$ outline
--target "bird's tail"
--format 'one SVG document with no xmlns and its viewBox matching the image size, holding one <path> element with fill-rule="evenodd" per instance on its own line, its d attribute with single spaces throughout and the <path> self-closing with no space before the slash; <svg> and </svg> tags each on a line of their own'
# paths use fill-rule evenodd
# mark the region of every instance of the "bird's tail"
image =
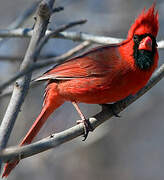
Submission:
<svg viewBox="0 0 164 180">
<path fill-rule="evenodd" d="M 37 135 L 41 128 L 48 118 L 52 113 L 52 112 L 65 102 L 62 99 L 55 90 L 57 85 L 55 84 L 57 83 L 52 83 L 47 86 L 45 99 L 43 108 L 41 112 L 34 123 L 31 128 L 26 135 L 23 140 L 20 144 L 20 146 L 22 146 L 26 144 L 30 144 L 36 135 Z M 4 171 L 2 177 L 7 177 L 15 166 L 19 163 L 19 160 L 16 160 L 5 164 L 4 169 Z"/>
</svg>

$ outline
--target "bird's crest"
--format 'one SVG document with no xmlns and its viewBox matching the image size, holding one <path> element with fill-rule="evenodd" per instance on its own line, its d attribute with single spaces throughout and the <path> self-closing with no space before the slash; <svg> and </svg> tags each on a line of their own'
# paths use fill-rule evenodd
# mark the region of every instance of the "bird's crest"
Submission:
<svg viewBox="0 0 164 180">
<path fill-rule="evenodd" d="M 155 2 L 146 12 L 144 7 L 143 11 L 141 13 L 137 18 L 134 23 L 131 27 L 128 33 L 128 38 L 132 38 L 134 34 L 138 34 L 138 35 L 146 33 L 149 33 L 156 37 L 158 32 L 159 27 L 158 16 L 159 18 L 158 11 L 155 11 Z"/>
</svg>

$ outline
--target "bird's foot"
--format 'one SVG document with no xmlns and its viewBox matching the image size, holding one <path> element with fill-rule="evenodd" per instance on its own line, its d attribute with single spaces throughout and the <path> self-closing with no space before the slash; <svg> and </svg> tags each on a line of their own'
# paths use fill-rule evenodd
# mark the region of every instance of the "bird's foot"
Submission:
<svg viewBox="0 0 164 180">
<path fill-rule="evenodd" d="M 115 112 L 113 104 L 99 104 L 103 107 L 101 108 L 107 108 L 111 109 L 113 115 L 116 117 L 120 118 L 121 116 L 117 113 Z"/>
<path fill-rule="evenodd" d="M 90 123 L 88 119 L 85 118 L 84 114 L 83 114 L 78 106 L 79 105 L 75 102 L 72 102 L 72 103 L 77 111 L 81 118 L 82 119 L 77 121 L 76 120 L 77 124 L 83 123 L 84 129 L 84 137 L 83 141 L 85 141 L 89 133 L 89 131 L 93 131 L 94 130 Z"/>
<path fill-rule="evenodd" d="M 83 119 L 75 121 L 77 122 L 77 124 L 83 123 L 84 129 L 84 136 L 83 134 L 84 139 L 81 141 L 85 141 L 87 139 L 89 132 L 94 130 L 88 119 Z"/>
</svg>

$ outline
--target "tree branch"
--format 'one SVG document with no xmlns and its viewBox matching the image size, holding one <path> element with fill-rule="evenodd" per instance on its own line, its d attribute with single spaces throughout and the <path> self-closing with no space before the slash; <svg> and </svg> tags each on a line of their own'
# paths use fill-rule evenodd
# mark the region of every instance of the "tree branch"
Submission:
<svg viewBox="0 0 164 180">
<path fill-rule="evenodd" d="M 25 98 L 28 91 L 32 73 L 28 73 L 22 78 L 18 81 L 15 84 L 12 96 L 4 117 L 0 127 L 0 150 L 4 149 L 5 148 L 7 143 L 13 127 L 21 107 L 22 103 L 23 103 Z M 32 60 L 34 63 L 34 56 L 36 48 L 44 35 L 46 31 L 50 16 L 52 11 L 53 5 L 55 0 L 43 0 L 39 5 L 37 12 L 37 18 L 32 37 L 27 50 L 23 61 L 21 65 L 20 70 L 24 70 L 29 67 L 32 63 Z M 0 161 L 0 165 L 1 167 L 1 163 Z M 35 58 L 36 60 L 36 55 Z"/>
<path fill-rule="evenodd" d="M 125 39 L 110 37 L 102 36 L 98 36 L 86 33 L 78 32 L 69 32 L 65 31 L 60 33 L 55 37 L 54 35 L 53 38 L 58 38 L 67 39 L 75 41 L 81 41 L 86 40 L 94 43 L 105 44 L 110 44 L 119 43 Z M 48 33 L 50 33 L 50 31 L 46 31 L 46 35 Z M 1 35 L 1 30 L 0 32 L 0 37 Z"/>
<path fill-rule="evenodd" d="M 53 9 L 52 12 L 55 13 L 59 12 L 64 10 L 64 7 L 59 6 L 59 7 Z"/>
<path fill-rule="evenodd" d="M 74 32 L 62 31 L 64 32 L 59 32 L 59 33 L 52 36 L 50 37 L 53 38 L 58 38 L 67 39 L 75 41 L 82 41 L 86 40 L 94 43 L 105 44 L 110 44 L 119 43 L 125 39 L 111 37 L 101 36 L 94 35 L 86 33 L 78 32 Z M 0 30 L 0 37 L 27 37 L 31 37 L 33 30 L 25 28 L 18 28 L 20 29 L 8 30 Z M 160 40 L 162 41 L 157 42 L 158 46 L 158 48 L 164 48 L 164 40 Z M 53 32 L 49 30 L 46 31 L 46 32 L 46 36 L 47 35 L 51 33 Z"/>
<path fill-rule="evenodd" d="M 84 125 L 80 124 L 73 127 L 59 133 L 53 134 L 49 137 L 43 139 L 35 143 L 28 145 L 26 145 L 21 147 L 15 146 L 17 147 L 12 147 L 5 149 L 2 151 L 0 151 L 0 158 L 5 162 L 12 160 L 18 159 L 20 160 L 47 150 L 58 146 L 75 138 L 82 135 L 84 132 L 83 126 Z M 112 108 L 114 112 L 119 113 L 125 109 L 128 106 L 135 101 L 144 94 L 156 84 L 164 77 L 164 63 L 153 75 L 152 77 L 146 86 L 142 89 L 134 96 L 130 96 L 126 98 L 123 100 L 117 102 L 112 105 Z M 91 118 L 89 118 L 91 125 L 94 129 L 113 116 L 113 115 L 112 111 L 110 107 L 111 105 L 103 106 L 102 111 Z"/>
<path fill-rule="evenodd" d="M 87 40 L 96 43 L 105 44 L 114 43 L 118 43 L 122 41 L 124 39 L 115 38 L 111 37 L 99 36 L 92 35 L 87 33 L 77 32 L 72 32 L 62 31 L 64 32 L 59 32 L 59 33 L 53 36 L 50 37 L 53 38 L 58 38 L 67 39 L 75 41 L 82 41 Z M 20 37 L 31 37 L 33 31 L 32 29 L 24 28 L 17 28 L 19 29 L 9 30 L 5 30 L 7 29 L 1 30 L 0 31 L 0 37 L 15 37 L 13 38 Z M 52 32 L 51 30 L 47 30 L 46 33 L 46 35 L 50 34 Z"/>
</svg>

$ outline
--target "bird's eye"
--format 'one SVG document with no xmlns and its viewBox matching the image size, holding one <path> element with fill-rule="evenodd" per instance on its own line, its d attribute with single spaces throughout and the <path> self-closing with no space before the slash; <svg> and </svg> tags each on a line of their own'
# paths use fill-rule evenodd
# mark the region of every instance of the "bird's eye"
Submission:
<svg viewBox="0 0 164 180">
<path fill-rule="evenodd" d="M 133 38 L 134 41 L 138 43 L 139 41 L 139 36 L 138 35 L 134 35 Z"/>
</svg>

